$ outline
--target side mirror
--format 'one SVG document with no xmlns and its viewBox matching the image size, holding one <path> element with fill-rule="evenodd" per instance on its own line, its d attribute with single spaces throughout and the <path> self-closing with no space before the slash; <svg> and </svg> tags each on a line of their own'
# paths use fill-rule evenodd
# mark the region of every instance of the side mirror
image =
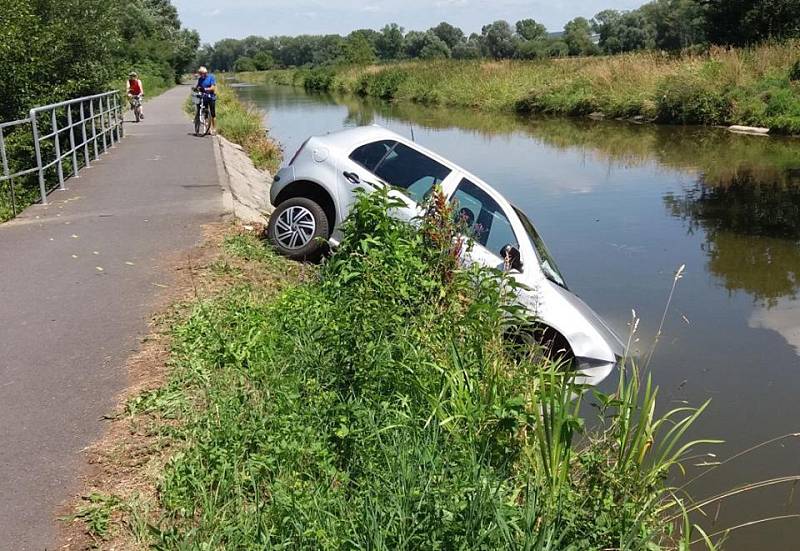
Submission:
<svg viewBox="0 0 800 551">
<path fill-rule="evenodd" d="M 507 271 L 516 270 L 522 273 L 523 265 L 521 258 L 521 253 L 516 246 L 508 244 L 501 249 L 500 257 L 504 260 L 505 270 Z"/>
</svg>

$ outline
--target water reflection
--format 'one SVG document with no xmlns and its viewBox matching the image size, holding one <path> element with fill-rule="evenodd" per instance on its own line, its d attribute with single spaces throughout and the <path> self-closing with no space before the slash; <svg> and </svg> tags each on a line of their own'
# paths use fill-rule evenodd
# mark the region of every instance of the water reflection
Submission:
<svg viewBox="0 0 800 551">
<path fill-rule="evenodd" d="M 711 180 L 705 175 L 701 176 L 696 184 L 680 194 L 666 193 L 664 202 L 671 215 L 683 219 L 691 232 L 701 229 L 706 233 L 704 247 L 708 260 L 709 271 L 720 279 L 729 292 L 742 291 L 748 293 L 761 307 L 769 309 L 778 305 L 781 298 L 796 299 L 800 285 L 800 174 L 797 170 L 755 166 L 746 168 L 732 168 L 714 175 L 715 179 Z"/>
</svg>

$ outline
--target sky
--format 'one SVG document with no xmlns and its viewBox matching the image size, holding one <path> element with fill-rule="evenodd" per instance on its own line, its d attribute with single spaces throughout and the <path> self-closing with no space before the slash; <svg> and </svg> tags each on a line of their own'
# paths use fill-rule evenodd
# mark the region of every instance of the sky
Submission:
<svg viewBox="0 0 800 551">
<path fill-rule="evenodd" d="M 523 18 L 532 18 L 542 23 L 550 30 L 561 30 L 566 22 L 577 16 L 591 17 L 604 9 L 634 9 L 646 0 L 366 0 L 171 0 L 178 9 L 184 26 L 198 30 L 203 42 L 214 42 L 223 38 L 241 38 L 251 35 L 265 36 L 311 34 L 346 34 L 358 28 L 380 28 L 387 23 L 396 22 L 407 30 L 424 30 L 444 21 L 460 27 L 467 33 L 479 32 L 482 25 L 500 19 L 505 19 L 512 23 Z"/>
</svg>

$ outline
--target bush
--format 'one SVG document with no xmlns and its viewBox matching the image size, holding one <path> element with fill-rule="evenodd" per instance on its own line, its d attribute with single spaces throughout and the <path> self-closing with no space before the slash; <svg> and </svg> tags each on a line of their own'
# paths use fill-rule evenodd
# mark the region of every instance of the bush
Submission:
<svg viewBox="0 0 800 551">
<path fill-rule="evenodd" d="M 303 79 L 303 85 L 306 90 L 315 91 L 330 91 L 332 87 L 335 75 L 335 72 L 329 68 L 317 68 L 306 73 Z"/>
<path fill-rule="evenodd" d="M 341 246 L 313 280 L 264 301 L 254 289 L 242 288 L 197 306 L 191 318 L 175 330 L 175 377 L 169 389 L 190 394 L 181 411 L 182 425 L 169 431 L 185 441 L 165 469 L 158 495 L 163 516 L 153 530 L 155 548 L 205 548 L 544 549 L 655 548 L 677 542 L 681 528 L 667 519 L 681 507 L 662 481 L 686 450 L 658 428 L 672 423 L 653 423 L 654 393 L 649 384 L 639 392 L 638 377 L 622 378 L 614 398 L 601 396 L 601 413 L 608 426 L 575 444 L 583 425 L 570 375 L 534 348 L 514 348 L 504 339 L 509 328 L 531 320 L 513 306 L 514 282 L 499 272 L 460 264 L 463 242 L 452 208 L 441 193 L 434 193 L 418 226 L 400 222 L 387 214 L 397 204 L 385 191 L 359 196 L 345 225 Z M 250 247 L 235 246 L 253 257 Z"/>
<path fill-rule="evenodd" d="M 657 118 L 659 122 L 686 124 L 722 124 L 729 121 L 732 109 L 730 101 L 715 84 L 703 81 L 696 77 L 679 75 L 667 77 L 659 87 L 657 101 Z"/>
<path fill-rule="evenodd" d="M 375 73 L 367 73 L 363 75 L 357 86 L 356 92 L 361 95 L 375 97 L 386 100 L 389 100 L 394 98 L 398 90 L 408 77 L 408 75 L 404 70 L 396 68 L 388 68 Z"/>
</svg>

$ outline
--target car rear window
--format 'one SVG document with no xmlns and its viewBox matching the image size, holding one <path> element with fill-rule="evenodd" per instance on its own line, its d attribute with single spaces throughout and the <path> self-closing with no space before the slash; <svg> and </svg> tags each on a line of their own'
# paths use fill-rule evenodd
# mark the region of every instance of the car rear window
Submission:
<svg viewBox="0 0 800 551">
<path fill-rule="evenodd" d="M 374 172 L 378 164 L 395 145 L 397 142 L 390 140 L 382 140 L 384 141 L 373 142 L 359 147 L 350 154 L 349 158 L 369 171 Z"/>
<path fill-rule="evenodd" d="M 420 152 L 399 142 L 387 140 L 367 144 L 356 149 L 350 154 L 350 159 L 374 173 L 384 181 L 394 187 L 404 190 L 407 195 L 417 202 L 421 202 L 430 192 L 433 187 L 441 183 L 451 173 L 450 169 Z"/>
</svg>

